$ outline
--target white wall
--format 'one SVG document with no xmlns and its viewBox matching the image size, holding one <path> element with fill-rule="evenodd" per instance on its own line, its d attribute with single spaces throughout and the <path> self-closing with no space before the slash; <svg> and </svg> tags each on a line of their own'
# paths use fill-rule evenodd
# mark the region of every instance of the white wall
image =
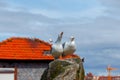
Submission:
<svg viewBox="0 0 120 80">
<path fill-rule="evenodd" d="M 0 80 L 14 80 L 14 73 L 0 73 Z"/>
</svg>

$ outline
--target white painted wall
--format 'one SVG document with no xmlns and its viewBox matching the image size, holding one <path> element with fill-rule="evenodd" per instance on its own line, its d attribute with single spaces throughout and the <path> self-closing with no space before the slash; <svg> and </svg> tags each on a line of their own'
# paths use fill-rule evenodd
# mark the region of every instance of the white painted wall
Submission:
<svg viewBox="0 0 120 80">
<path fill-rule="evenodd" d="M 14 80 L 14 73 L 0 73 L 0 80 Z"/>
<path fill-rule="evenodd" d="M 0 73 L 0 80 L 14 80 L 14 73 L 7 73 L 7 72 L 12 71 L 14 72 L 15 70 L 15 68 L 0 68 L 0 72 L 4 72 L 5 73 Z"/>
</svg>

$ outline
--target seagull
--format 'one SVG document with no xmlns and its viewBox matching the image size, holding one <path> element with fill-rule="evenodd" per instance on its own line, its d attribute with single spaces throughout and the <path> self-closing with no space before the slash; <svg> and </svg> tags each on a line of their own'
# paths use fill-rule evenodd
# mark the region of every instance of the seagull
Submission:
<svg viewBox="0 0 120 80">
<path fill-rule="evenodd" d="M 58 37 L 55 43 L 53 44 L 52 45 L 51 53 L 55 59 L 57 59 L 62 56 L 63 51 L 63 47 L 61 42 L 63 33 L 62 31 L 58 36 Z"/>
<path fill-rule="evenodd" d="M 70 55 L 72 55 L 76 50 L 75 40 L 73 39 L 75 39 L 72 35 L 70 38 L 70 41 L 63 43 L 63 56 Z"/>
<path fill-rule="evenodd" d="M 53 41 L 50 37 L 49 42 L 51 45 Z"/>
</svg>

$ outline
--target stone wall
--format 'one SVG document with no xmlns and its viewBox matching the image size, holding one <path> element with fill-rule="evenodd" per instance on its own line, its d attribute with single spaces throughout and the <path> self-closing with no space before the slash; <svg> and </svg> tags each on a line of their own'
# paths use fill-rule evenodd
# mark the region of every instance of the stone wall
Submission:
<svg viewBox="0 0 120 80">
<path fill-rule="evenodd" d="M 25 62 L 27 61 L 23 62 L 25 61 L 20 62 L 20 61 L 15 62 L 11 62 L 7 61 L 9 62 L 3 61 L 1 62 L 0 63 L 0 68 L 12 68 L 17 67 L 17 80 L 40 80 L 41 76 L 46 68 L 48 67 L 48 63 L 50 62 L 40 61 L 41 62 L 37 61 L 38 62 L 33 61 L 31 62 L 29 61 Z"/>
</svg>

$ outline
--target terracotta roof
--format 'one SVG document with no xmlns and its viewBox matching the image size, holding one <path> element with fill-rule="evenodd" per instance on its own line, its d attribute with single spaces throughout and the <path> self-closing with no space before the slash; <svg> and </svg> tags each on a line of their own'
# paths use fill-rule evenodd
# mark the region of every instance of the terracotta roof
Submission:
<svg viewBox="0 0 120 80">
<path fill-rule="evenodd" d="M 53 60 L 53 57 L 50 55 L 46 55 L 45 56 L 44 51 L 49 51 L 51 49 L 51 45 L 48 43 L 42 40 L 35 38 L 33 39 L 29 38 L 15 37 L 11 37 L 13 38 L 9 38 L 1 42 L 0 43 L 0 59 L 3 59 L 7 60 L 5 59 L 12 60 Z"/>
</svg>

